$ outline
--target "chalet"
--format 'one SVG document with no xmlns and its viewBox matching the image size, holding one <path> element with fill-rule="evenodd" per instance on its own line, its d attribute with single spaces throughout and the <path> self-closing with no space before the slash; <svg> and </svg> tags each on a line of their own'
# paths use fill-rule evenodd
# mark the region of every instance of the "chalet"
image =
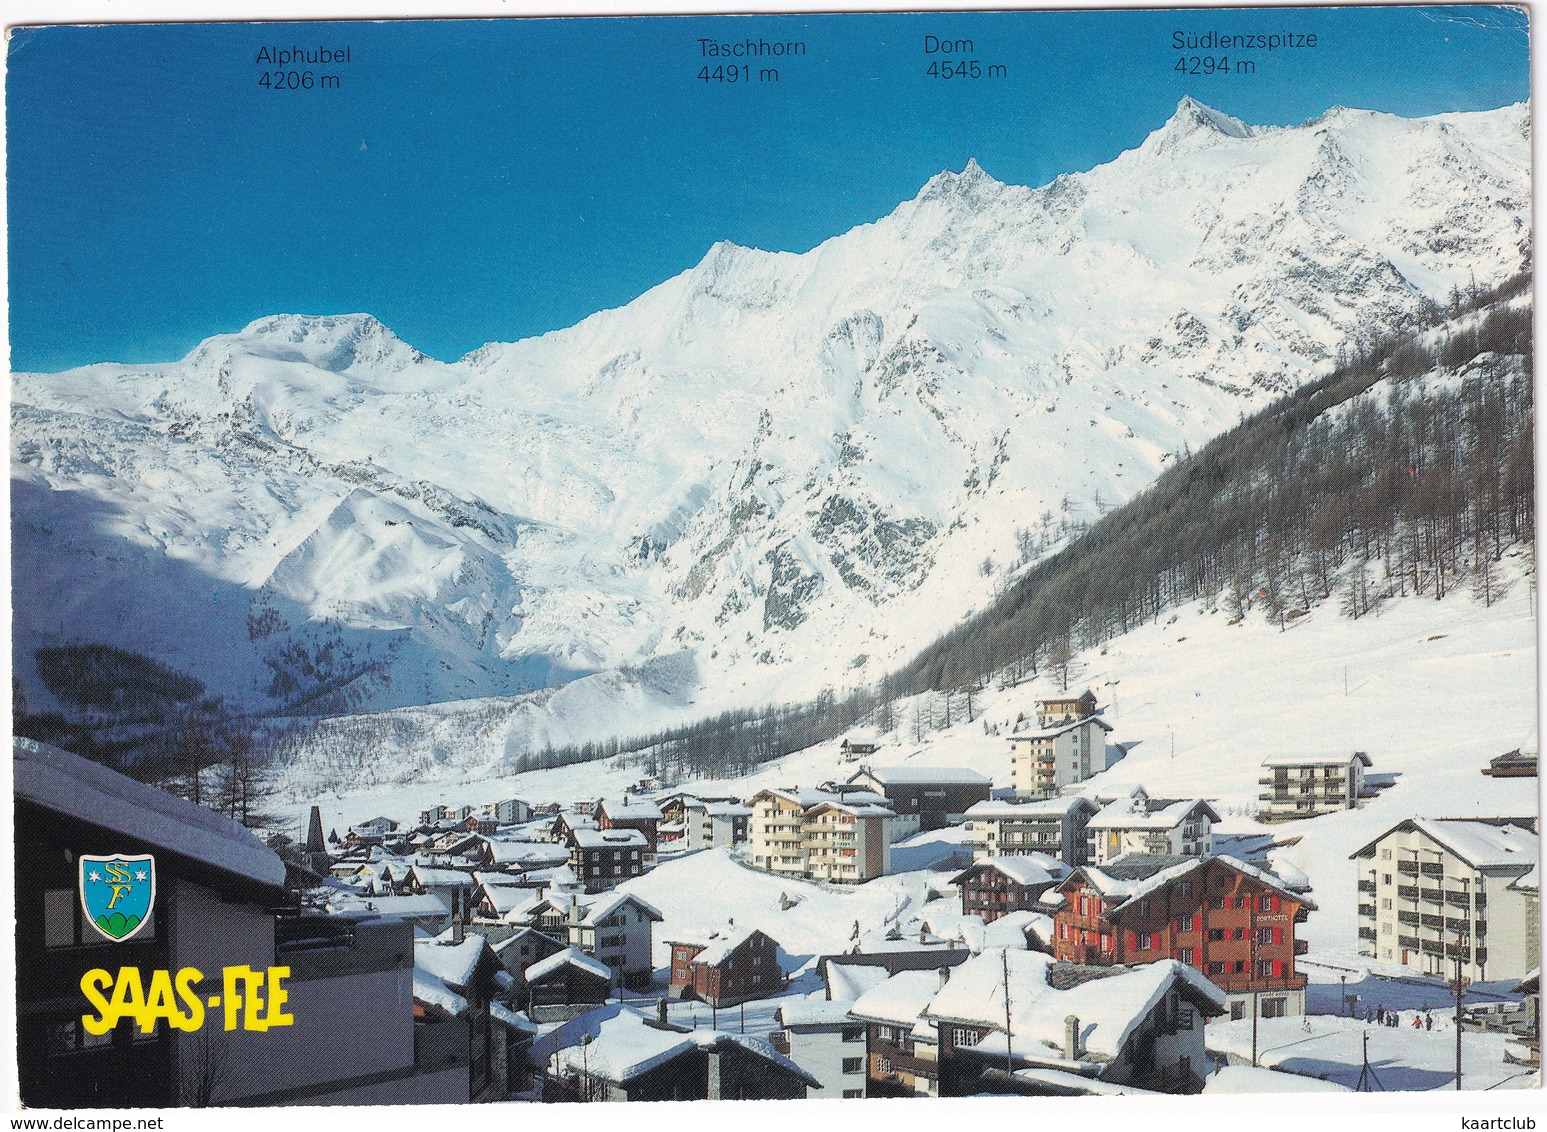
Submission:
<svg viewBox="0 0 1547 1132">
<path fill-rule="evenodd" d="M 1069 874 L 1070 868 L 1058 859 L 1040 854 L 985 858 L 953 877 L 951 883 L 960 888 L 962 914 L 980 916 L 987 924 L 1014 911 L 1051 911 L 1041 900 L 1041 895 Z"/>
<path fill-rule="evenodd" d="M 524 913 L 541 899 L 535 890 L 515 885 L 491 884 L 484 881 L 474 890 L 470 902 L 474 919 L 480 922 L 490 924 L 517 922 L 524 917 Z"/>
<path fill-rule="evenodd" d="M 400 1103 L 411 1098 L 448 1103 L 468 1100 L 466 1075 L 442 1072 L 416 1059 L 411 1004 L 410 926 L 372 916 L 275 916 L 286 901 L 284 863 L 242 826 L 223 816 L 60 749 L 13 738 L 16 1062 L 21 1103 L 48 1108 L 167 1107 L 218 1104 Z M 145 1035 L 127 1018 L 106 1035 L 90 1035 L 82 1024 L 81 978 L 93 968 L 216 972 L 242 964 L 259 971 L 287 965 L 285 1011 L 294 1022 L 266 1031 L 221 1031 L 221 1062 L 209 1065 L 207 1035 L 160 1027 Z M 84 855 L 151 855 L 156 879 L 150 915 L 133 937 L 112 943 L 83 915 L 78 860 Z"/>
<path fill-rule="evenodd" d="M 518 1058 L 512 1040 L 528 1038 L 517 1021 L 493 1009 L 497 992 L 510 980 L 484 936 L 467 933 L 454 921 L 452 927 L 437 937 L 418 937 L 414 942 L 413 997 L 416 1047 L 435 1064 L 459 1067 L 467 1082 L 468 1098 L 474 1101 L 505 1100 Z"/>
<path fill-rule="evenodd" d="M 442 804 L 436 804 L 420 812 L 419 821 L 420 826 L 433 826 L 447 819 L 451 812 L 449 808 Z"/>
<path fill-rule="evenodd" d="M 1132 853 L 1160 856 L 1198 856 L 1211 854 L 1213 850 L 1212 828 L 1221 817 L 1207 801 L 1197 799 L 1175 800 L 1150 798 L 1140 787 L 1127 797 L 1110 802 L 1091 818 L 1086 827 L 1092 848 L 1091 863 L 1101 865 Z"/>
<path fill-rule="evenodd" d="M 1197 970 L 1224 992 L 1232 1018 L 1245 1017 L 1256 1000 L 1262 1017 L 1303 1015 L 1307 977 L 1296 970 L 1296 957 L 1306 952 L 1305 942 L 1296 939 L 1296 927 L 1316 905 L 1271 873 L 1228 857 L 1166 857 L 1132 854 L 1106 864 L 1079 868 L 1057 887 L 1064 900 L 1055 914 L 1054 956 L 1063 961 L 1102 966 L 1176 960 Z"/>
<path fill-rule="evenodd" d="M 867 733 L 854 733 L 842 741 L 840 745 L 840 756 L 843 762 L 854 762 L 860 759 L 874 754 L 879 748 L 879 744 L 875 736 Z"/>
<path fill-rule="evenodd" d="M 626 795 L 621 801 L 603 800 L 597 803 L 594 814 L 599 830 L 637 830 L 646 836 L 652 865 L 658 842 L 657 830 L 663 814 L 655 803 L 646 799 L 631 799 Z"/>
<path fill-rule="evenodd" d="M 1098 712 L 1097 700 L 1094 694 L 1088 689 L 1077 697 L 1063 696 L 1044 699 L 1037 701 L 1039 728 L 1048 728 L 1064 723 L 1089 718 Z"/>
<path fill-rule="evenodd" d="M 690 1100 L 759 1100 L 802 1099 L 820 1083 L 761 1038 L 713 1030 L 689 1030 L 654 1019 L 631 1007 L 614 1002 L 566 1023 L 533 1044 L 534 1055 L 546 1057 L 548 1073 L 543 1100 L 608 1102 Z"/>
<path fill-rule="evenodd" d="M 382 838 L 389 834 L 394 833 L 399 829 L 399 823 L 389 818 L 382 816 L 378 816 L 352 826 L 350 830 L 368 836 Z"/>
<path fill-rule="evenodd" d="M 572 808 L 559 811 L 548 824 L 546 836 L 552 842 L 568 844 L 570 836 L 575 830 L 599 828 L 596 820 L 588 814 L 582 814 Z"/>
<path fill-rule="evenodd" d="M 1273 754 L 1264 759 L 1259 785 L 1266 789 L 1257 797 L 1266 804 L 1259 816 L 1263 821 L 1278 821 L 1308 817 L 1355 808 L 1364 792 L 1364 770 L 1372 764 L 1365 751 L 1349 754 L 1327 755 Z"/>
<path fill-rule="evenodd" d="M 610 889 L 620 882 L 642 875 L 654 862 L 654 854 L 644 833 L 636 829 L 594 829 L 576 828 L 570 832 L 568 842 L 570 851 L 569 866 L 589 894 Z"/>
<path fill-rule="evenodd" d="M 471 814 L 459 824 L 458 828 L 468 833 L 477 834 L 486 836 L 494 834 L 499 826 L 498 820 L 491 816 L 480 814 Z"/>
<path fill-rule="evenodd" d="M 565 926 L 570 944 L 593 956 L 611 970 L 615 985 L 632 988 L 648 987 L 653 973 L 653 925 L 663 921 L 662 913 L 644 900 L 631 894 L 610 892 L 583 903 L 573 896 Z"/>
<path fill-rule="evenodd" d="M 684 821 L 685 847 L 691 850 L 719 847 L 731 847 L 747 841 L 752 808 L 733 801 L 709 801 L 690 798 L 684 805 Z"/>
<path fill-rule="evenodd" d="M 534 963 L 523 971 L 521 997 L 529 1017 L 536 1023 L 563 1021 L 587 1012 L 606 1001 L 612 986 L 612 972 L 605 964 L 573 947 L 568 947 Z"/>
<path fill-rule="evenodd" d="M 1225 1013 L 1223 993 L 1189 966 L 1169 959 L 1132 968 L 1091 967 L 1056 962 L 1047 956 L 1027 951 L 985 952 L 955 970 L 921 1013 L 921 1022 L 935 1026 L 940 1096 L 972 1096 L 987 1090 L 987 1069 L 1051 1069 L 1114 1084 L 1172 1093 L 1201 1093 L 1207 1066 L 1203 1021 Z"/>
<path fill-rule="evenodd" d="M 1536 753 L 1524 753 L 1517 749 L 1492 759 L 1482 773 L 1491 777 L 1538 777 L 1538 757 Z"/>
<path fill-rule="evenodd" d="M 864 1097 L 866 1080 L 865 1053 L 865 1025 L 849 1015 L 852 999 L 829 1000 L 822 991 L 784 998 L 775 1013 L 775 1020 L 780 1029 L 770 1036 L 771 1044 L 821 1084 L 807 1093 L 808 1099 L 848 1099 Z"/>
<path fill-rule="evenodd" d="M 767 996 L 783 989 L 784 979 L 778 960 L 779 947 L 775 941 L 760 930 L 729 927 L 700 936 L 681 936 L 668 942 L 671 948 L 670 995 L 675 998 L 695 998 L 717 1008 Z"/>
<path fill-rule="evenodd" d="M 1358 868 L 1358 942 L 1360 954 L 1431 976 L 1453 976 L 1458 960 L 1463 978 L 1479 981 L 1519 980 L 1539 965 L 1539 934 L 1529 926 L 1534 914 L 1533 893 L 1514 884 L 1537 868 L 1540 846 L 1533 817 L 1461 819 L 1410 818 L 1351 854 Z"/>
<path fill-rule="evenodd" d="M 851 1016 L 866 1026 L 866 1097 L 939 1096 L 939 1068 L 936 1031 L 932 1025 L 921 1024 L 924 1011 L 949 980 L 949 969 L 931 970 L 909 970 L 898 972 L 858 996 L 850 1010 Z"/>
<path fill-rule="evenodd" d="M 509 936 L 491 945 L 502 966 L 516 981 L 515 990 L 524 990 L 524 972 L 535 963 L 566 950 L 566 944 L 559 939 L 524 926 Z"/>
<path fill-rule="evenodd" d="M 969 825 L 974 860 L 1025 854 L 1040 854 L 1057 857 L 1071 868 L 1088 863 L 1090 846 L 1086 830 L 1090 819 L 1100 810 L 1096 803 L 1082 795 L 1031 802 L 987 801 L 976 803 L 963 814 Z"/>
<path fill-rule="evenodd" d="M 970 807 L 990 798 L 991 779 L 972 771 L 955 768 L 913 765 L 881 767 L 865 766 L 847 780 L 850 784 L 858 785 L 884 795 L 902 825 L 913 831 L 938 829 L 959 822 Z"/>
<path fill-rule="evenodd" d="M 1011 736 L 1012 787 L 1018 801 L 1054 797 L 1069 787 L 1107 769 L 1105 735 L 1113 729 L 1096 714 L 1066 718 L 1061 722 L 1044 722 L 1037 730 Z M 1058 713 L 1044 713 L 1040 718 L 1045 721 L 1060 718 Z"/>
</svg>

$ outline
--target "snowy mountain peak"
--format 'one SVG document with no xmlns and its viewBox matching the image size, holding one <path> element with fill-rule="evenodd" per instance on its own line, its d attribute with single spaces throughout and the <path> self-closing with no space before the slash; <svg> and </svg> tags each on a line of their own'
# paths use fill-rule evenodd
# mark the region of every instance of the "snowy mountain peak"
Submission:
<svg viewBox="0 0 1547 1132">
<path fill-rule="evenodd" d="M 1171 154 L 1180 148 L 1200 144 L 1209 144 L 1223 137 L 1242 139 L 1253 137 L 1257 132 L 1254 128 L 1231 116 L 1204 104 L 1188 96 L 1184 96 L 1177 105 L 1177 109 L 1164 125 L 1149 135 L 1138 152 L 1156 156 Z"/>
<path fill-rule="evenodd" d="M 196 346 L 190 360 L 229 348 L 273 360 L 304 362 L 330 372 L 343 373 L 355 368 L 394 372 L 429 359 L 408 345 L 373 315 L 357 313 L 325 316 L 282 314 L 256 319 L 234 335 L 218 335 Z"/>
<path fill-rule="evenodd" d="M 931 201 L 962 202 L 978 205 L 996 197 L 1006 186 L 983 170 L 974 157 L 970 159 L 960 173 L 948 170 L 938 173 L 927 182 L 915 200 L 919 203 Z"/>
</svg>

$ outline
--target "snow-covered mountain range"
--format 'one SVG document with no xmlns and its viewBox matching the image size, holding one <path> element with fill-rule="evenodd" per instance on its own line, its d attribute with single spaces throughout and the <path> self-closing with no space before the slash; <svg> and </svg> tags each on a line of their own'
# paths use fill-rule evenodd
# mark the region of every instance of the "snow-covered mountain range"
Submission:
<svg viewBox="0 0 1547 1132">
<path fill-rule="evenodd" d="M 619 308 L 533 340 L 485 345 L 452 365 L 425 358 L 369 315 L 269 317 L 206 341 L 178 363 L 14 375 L 12 412 L 15 666 L 34 705 L 48 702 L 32 675 L 32 651 L 51 642 L 104 641 L 153 656 L 244 702 L 338 707 L 337 686 L 355 679 L 357 705 L 378 708 L 535 692 L 502 708 L 473 761 L 529 746 L 648 729 L 690 712 L 864 682 L 983 603 L 1062 521 L 1085 519 L 1144 488 L 1170 459 L 1459 287 L 1497 283 L 1530 263 L 1529 108 L 1411 119 L 1337 108 L 1300 127 L 1253 127 L 1185 98 L 1169 121 L 1112 163 L 1032 189 L 1001 184 L 976 165 L 938 175 L 889 215 L 797 255 L 716 244 L 698 265 Z"/>
</svg>

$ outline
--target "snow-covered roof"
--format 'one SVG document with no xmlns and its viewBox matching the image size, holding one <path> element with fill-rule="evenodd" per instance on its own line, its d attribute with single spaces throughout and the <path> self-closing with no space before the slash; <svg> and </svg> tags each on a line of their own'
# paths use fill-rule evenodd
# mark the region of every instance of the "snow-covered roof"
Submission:
<svg viewBox="0 0 1547 1132">
<path fill-rule="evenodd" d="M 415 864 L 411 867 L 410 872 L 417 882 L 426 887 L 471 887 L 476 884 L 471 871 Z"/>
<path fill-rule="evenodd" d="M 534 897 L 533 890 L 503 885 L 487 885 L 483 885 L 483 901 L 488 903 L 493 909 L 496 916 L 503 917 L 519 907 L 533 903 Z"/>
<path fill-rule="evenodd" d="M 1016 883 L 1023 885 L 1049 884 L 1066 876 L 1071 870 L 1063 861 L 1048 855 L 1034 852 L 1022 855 L 989 857 L 978 861 L 952 878 L 950 884 L 962 884 L 970 874 L 983 869 L 998 871 Z"/>
<path fill-rule="evenodd" d="M 1414 824 L 1433 839 L 1476 868 L 1524 865 L 1535 868 L 1540 852 L 1538 834 L 1516 825 L 1496 825 L 1475 820 L 1415 818 Z"/>
<path fill-rule="evenodd" d="M 593 957 L 573 947 L 569 947 L 527 967 L 524 972 L 525 979 L 530 983 L 538 980 L 565 965 L 569 965 L 603 979 L 611 981 L 612 973 L 609 967 Z"/>
<path fill-rule="evenodd" d="M 1167 830 L 1175 828 L 1201 811 L 1214 822 L 1220 822 L 1220 816 L 1207 801 L 1199 799 L 1168 800 L 1135 797 L 1112 802 L 1091 818 L 1087 828 L 1097 830 L 1149 829 Z"/>
<path fill-rule="evenodd" d="M 586 1014 L 561 1028 L 572 1043 L 562 1046 L 553 1056 L 553 1069 L 561 1075 L 583 1073 L 624 1084 L 695 1049 L 733 1044 L 773 1064 L 806 1082 L 809 1087 L 821 1087 L 818 1081 L 759 1038 L 712 1030 L 687 1032 L 654 1024 L 648 1016 L 630 1007 L 606 1008 Z M 582 1047 L 580 1038 L 588 1034 L 593 1039 Z M 548 1048 L 545 1038 L 535 1045 Z"/>
<path fill-rule="evenodd" d="M 1114 728 L 1096 714 L 1070 720 L 1054 726 L 1012 735 L 1009 741 L 1052 738 L 1089 723 L 1094 724 L 1109 732 Z"/>
<path fill-rule="evenodd" d="M 1262 765 L 1269 767 L 1312 767 L 1345 766 L 1356 759 L 1367 767 L 1372 765 L 1372 761 L 1367 753 L 1361 751 L 1325 754 L 1309 754 L 1282 752 L 1271 754 L 1263 759 Z"/>
<path fill-rule="evenodd" d="M 852 1023 L 849 1010 L 853 1003 L 850 999 L 829 1000 L 823 992 L 819 991 L 804 995 L 791 996 L 780 1001 L 778 1013 L 781 1024 L 787 1027 L 795 1027 Z"/>
<path fill-rule="evenodd" d="M 415 966 L 439 979 L 450 987 L 465 989 L 474 975 L 480 958 L 488 945 L 484 936 L 469 933 L 461 942 L 453 942 L 454 928 L 449 928 L 438 937 L 416 940 L 415 955 Z"/>
<path fill-rule="evenodd" d="M 467 1010 L 468 1004 L 465 998 L 447 986 L 444 981 L 428 971 L 416 965 L 412 975 L 413 996 L 416 1001 L 441 1008 L 453 1016 L 460 1016 Z"/>
<path fill-rule="evenodd" d="M 702 804 L 702 808 L 706 815 L 713 817 L 749 817 L 753 812 L 751 807 L 739 803 L 729 802 L 709 802 Z"/>
<path fill-rule="evenodd" d="M 491 945 L 492 950 L 498 955 L 503 955 L 504 951 L 522 941 L 535 937 L 556 945 L 561 949 L 564 945 L 561 941 L 543 933 L 532 927 L 522 927 L 513 934 Z"/>
<path fill-rule="evenodd" d="M 834 1000 L 854 1001 L 866 992 L 887 981 L 890 976 L 887 968 L 877 965 L 828 962 L 824 965 L 825 980 L 829 993 Z"/>
<path fill-rule="evenodd" d="M 1039 951 L 986 951 L 954 969 L 948 982 L 932 999 L 923 1013 L 932 1020 L 991 1027 L 1003 1034 L 1005 1022 L 1005 983 L 1008 970 L 1010 1004 L 1011 1050 L 1038 1057 L 1062 1049 L 1067 1016 L 1079 1017 L 1081 1050 L 1104 1059 L 1116 1059 L 1135 1029 L 1173 987 L 1184 992 L 1207 1013 L 1218 1014 L 1225 1010 L 1224 994 L 1194 969 L 1170 959 L 1128 968 L 1108 968 L 1066 989 L 1057 989 L 1050 979 L 1056 961 Z"/>
<path fill-rule="evenodd" d="M 82 757 L 30 739 L 13 738 L 13 782 L 15 796 L 84 822 L 104 828 L 262 886 L 283 887 L 286 867 L 281 859 L 240 824 L 223 815 L 137 781 Z"/>
<path fill-rule="evenodd" d="M 1536 865 L 1528 872 L 1515 879 L 1508 887 L 1522 891 L 1539 892 L 1539 878 L 1540 866 Z"/>
<path fill-rule="evenodd" d="M 1121 908 L 1135 900 L 1140 899 L 1182 878 L 1211 861 L 1217 862 L 1254 879 L 1299 903 L 1308 910 L 1315 910 L 1317 906 L 1307 894 L 1269 871 L 1231 856 L 1166 856 L 1130 853 L 1101 866 L 1083 866 L 1059 887 L 1066 888 L 1075 876 L 1082 876 L 1106 900 L 1114 902 L 1113 910 Z"/>
<path fill-rule="evenodd" d="M 367 899 L 369 908 L 381 915 L 408 918 L 419 918 L 431 916 L 449 916 L 450 910 L 443 899 L 436 895 L 427 893 L 421 895 L 387 896 L 371 897 Z"/>
<path fill-rule="evenodd" d="M 675 934 L 668 942 L 674 944 L 680 943 L 700 946 L 704 948 L 693 956 L 692 962 L 709 966 L 716 966 L 724 962 L 733 952 L 744 944 L 758 931 L 754 928 L 742 927 L 729 927 L 701 933 L 688 932 Z"/>
<path fill-rule="evenodd" d="M 852 783 L 867 776 L 885 785 L 907 786 L 912 785 L 961 785 L 982 786 L 991 785 L 991 778 L 976 772 L 959 768 L 935 766 L 866 766 L 848 780 Z"/>
<path fill-rule="evenodd" d="M 819 803 L 811 807 L 808 813 L 815 814 L 830 810 L 836 810 L 858 818 L 885 818 L 897 816 L 889 804 L 885 805 L 866 802 L 853 802 L 845 800 L 833 800 Z"/>
<path fill-rule="evenodd" d="M 935 969 L 901 971 L 860 995 L 853 1004 L 849 1012 L 856 1018 L 884 1024 L 913 1026 L 941 988 L 940 974 Z"/>
<path fill-rule="evenodd" d="M 966 819 L 1061 820 L 1073 809 L 1084 808 L 1093 812 L 1099 808 L 1088 797 L 1073 795 L 1037 801 L 1020 803 L 1003 800 L 988 800 L 976 802 L 963 813 Z"/>
<path fill-rule="evenodd" d="M 599 810 L 603 810 L 610 820 L 629 820 L 634 821 L 659 820 L 663 817 L 659 806 L 653 801 L 642 799 L 631 799 L 627 801 L 615 800 L 605 800 L 600 805 Z"/>
<path fill-rule="evenodd" d="M 489 1013 L 492 1018 L 512 1029 L 528 1035 L 532 1035 L 538 1032 L 538 1027 L 524 1014 L 512 1010 L 497 1000 L 492 1000 L 489 1004 Z"/>
<path fill-rule="evenodd" d="M 575 828 L 570 831 L 569 837 L 580 849 L 609 849 L 646 848 L 649 843 L 644 833 L 636 829 L 599 829 Z"/>
<path fill-rule="evenodd" d="M 1165 1094 L 1127 1084 L 1116 1084 L 1108 1082 L 1097 1076 L 1065 1069 L 1038 1066 L 1015 1070 L 1015 1078 L 1046 1087 L 1056 1094 L 1067 1094 L 1102 1096 L 1161 1096 Z"/>
<path fill-rule="evenodd" d="M 599 895 L 586 906 L 582 900 L 584 911 L 581 925 L 596 927 L 600 921 L 610 915 L 619 908 L 631 905 L 656 922 L 664 921 L 664 915 L 660 910 L 636 895 L 624 892 L 610 891 Z"/>
</svg>

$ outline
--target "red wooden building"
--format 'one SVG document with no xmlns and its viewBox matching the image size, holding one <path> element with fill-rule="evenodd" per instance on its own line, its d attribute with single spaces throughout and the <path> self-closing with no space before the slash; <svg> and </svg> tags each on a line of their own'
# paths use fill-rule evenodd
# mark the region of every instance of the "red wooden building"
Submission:
<svg viewBox="0 0 1547 1132">
<path fill-rule="evenodd" d="M 978 862 L 952 878 L 951 883 L 960 887 L 962 914 L 980 916 L 986 924 L 1014 911 L 1048 911 L 1041 901 L 1042 895 L 1070 872 L 1069 867 L 1055 857 L 1032 853 L 1013 857 L 990 857 Z"/>
<path fill-rule="evenodd" d="M 1316 905 L 1303 893 L 1292 890 L 1275 875 L 1228 857 L 1170 857 L 1129 854 L 1103 866 L 1082 866 L 1057 887 L 1065 902 L 1055 914 L 1054 956 L 1060 960 L 1095 965 L 1136 964 L 1172 958 L 1196 968 L 1226 993 L 1231 1018 L 1247 1017 L 1255 1002 L 1262 1017 L 1304 1014 L 1306 976 L 1296 971 L 1296 956 L 1306 953 L 1304 942 L 1296 940 L 1296 927 Z"/>
<path fill-rule="evenodd" d="M 784 980 L 778 961 L 778 944 L 761 930 L 729 928 L 701 938 L 680 938 L 669 942 L 672 950 L 670 995 L 677 998 L 695 997 L 717 1008 L 768 995 L 784 988 Z"/>
</svg>

